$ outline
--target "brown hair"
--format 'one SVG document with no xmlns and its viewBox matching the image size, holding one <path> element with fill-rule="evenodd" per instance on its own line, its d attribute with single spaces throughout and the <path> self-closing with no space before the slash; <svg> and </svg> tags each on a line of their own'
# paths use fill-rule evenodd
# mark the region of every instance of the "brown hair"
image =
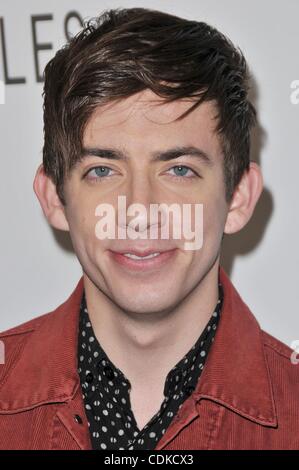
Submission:
<svg viewBox="0 0 299 470">
<path fill-rule="evenodd" d="M 82 154 L 82 139 L 86 124 L 96 107 L 117 99 L 121 99 L 148 88 L 168 102 L 183 98 L 195 97 L 195 103 L 179 119 L 183 117 L 204 101 L 216 100 L 218 110 L 217 131 L 221 139 L 224 156 L 224 172 L 227 202 L 229 202 L 244 172 L 249 167 L 250 139 L 250 130 L 256 119 L 255 109 L 248 99 L 248 70 L 243 54 L 223 34 L 204 22 L 192 21 L 159 11 L 139 8 L 105 10 L 101 15 L 86 22 L 83 29 L 55 54 L 44 70 L 44 134 L 43 163 L 45 172 L 54 182 L 62 204 L 66 204 L 63 189 L 65 179 Z"/>
</svg>

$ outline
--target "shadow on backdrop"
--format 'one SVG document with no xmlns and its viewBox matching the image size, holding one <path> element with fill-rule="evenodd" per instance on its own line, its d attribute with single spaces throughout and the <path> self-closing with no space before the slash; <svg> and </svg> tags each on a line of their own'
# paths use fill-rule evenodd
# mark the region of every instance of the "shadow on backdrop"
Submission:
<svg viewBox="0 0 299 470">
<path fill-rule="evenodd" d="M 221 257 L 220 262 L 230 277 L 232 275 L 233 265 L 236 256 L 241 255 L 246 255 L 255 249 L 262 240 L 264 234 L 267 226 L 270 220 L 274 205 L 272 194 L 265 186 L 251 218 L 245 227 L 236 234 L 224 235 L 222 246 Z M 266 142 L 267 136 L 258 118 L 258 122 L 253 130 L 251 138 L 251 152 L 250 159 L 258 164 L 262 170 L 261 161 L 261 155 L 262 149 Z M 251 75 L 251 86 L 249 98 L 257 110 L 259 109 L 258 96 L 258 89 L 256 81 Z"/>
</svg>

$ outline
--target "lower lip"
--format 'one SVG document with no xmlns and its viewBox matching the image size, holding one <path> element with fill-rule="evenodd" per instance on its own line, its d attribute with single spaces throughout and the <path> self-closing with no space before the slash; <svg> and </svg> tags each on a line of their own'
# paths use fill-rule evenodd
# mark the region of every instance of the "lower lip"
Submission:
<svg viewBox="0 0 299 470">
<path fill-rule="evenodd" d="M 152 269 L 157 269 L 162 267 L 166 263 L 173 258 L 177 250 L 178 249 L 174 249 L 163 252 L 157 256 L 151 258 L 138 260 L 127 257 L 120 253 L 110 251 L 110 256 L 111 254 L 113 260 L 119 264 L 132 270 L 139 271 L 144 271 Z"/>
</svg>

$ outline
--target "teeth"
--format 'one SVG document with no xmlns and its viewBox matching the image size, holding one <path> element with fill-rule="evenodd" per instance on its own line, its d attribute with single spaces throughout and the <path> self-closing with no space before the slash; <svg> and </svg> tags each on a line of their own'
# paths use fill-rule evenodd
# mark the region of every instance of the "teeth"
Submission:
<svg viewBox="0 0 299 470">
<path fill-rule="evenodd" d="M 136 259 L 136 260 L 147 259 L 155 257 L 161 254 L 158 251 L 157 253 L 153 253 L 146 256 L 141 256 L 141 257 L 134 254 L 128 253 L 124 253 L 123 255 L 129 258 Z"/>
</svg>

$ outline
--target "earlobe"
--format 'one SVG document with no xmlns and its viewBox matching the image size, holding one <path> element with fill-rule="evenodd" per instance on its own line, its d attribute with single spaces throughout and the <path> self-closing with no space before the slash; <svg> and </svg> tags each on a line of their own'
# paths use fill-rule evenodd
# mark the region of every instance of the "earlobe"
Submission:
<svg viewBox="0 0 299 470">
<path fill-rule="evenodd" d="M 69 226 L 65 214 L 64 208 L 57 194 L 55 185 L 49 177 L 45 174 L 43 164 L 41 164 L 37 169 L 33 184 L 33 188 L 36 195 L 39 201 L 44 214 L 51 226 L 59 230 L 69 231 Z"/>
<path fill-rule="evenodd" d="M 224 230 L 224 233 L 231 234 L 238 232 L 247 224 L 251 217 L 262 192 L 263 188 L 263 179 L 260 167 L 254 162 L 250 162 L 249 170 L 244 172 L 240 182 L 235 190 L 229 209 Z"/>
</svg>

